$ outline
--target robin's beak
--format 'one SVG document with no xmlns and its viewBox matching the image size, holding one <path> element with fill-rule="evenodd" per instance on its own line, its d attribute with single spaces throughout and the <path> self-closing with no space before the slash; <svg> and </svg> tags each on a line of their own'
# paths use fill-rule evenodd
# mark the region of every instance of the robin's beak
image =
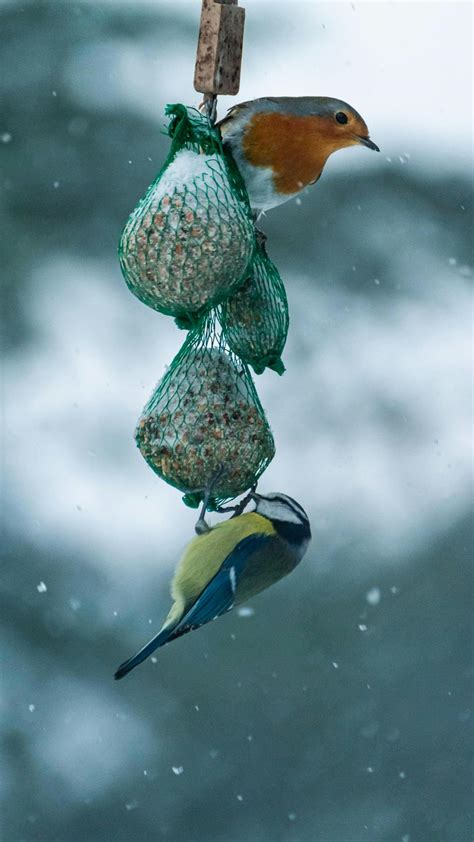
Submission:
<svg viewBox="0 0 474 842">
<path fill-rule="evenodd" d="M 371 140 L 369 136 L 356 136 L 357 141 L 361 144 L 372 150 L 379 152 L 380 150 L 378 146 Z"/>
</svg>

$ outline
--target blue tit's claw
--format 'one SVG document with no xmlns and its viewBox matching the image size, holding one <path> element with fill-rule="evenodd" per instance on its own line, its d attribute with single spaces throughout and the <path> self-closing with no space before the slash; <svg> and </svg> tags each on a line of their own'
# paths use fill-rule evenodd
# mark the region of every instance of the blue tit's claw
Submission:
<svg viewBox="0 0 474 842">
<path fill-rule="evenodd" d="M 215 473 L 211 479 L 208 485 L 204 490 L 204 496 L 199 517 L 195 525 L 195 531 L 197 535 L 201 535 L 209 531 L 210 528 L 206 522 L 205 517 L 209 502 L 216 484 L 222 476 L 224 472 L 224 465 L 221 463 L 218 467 Z"/>
</svg>

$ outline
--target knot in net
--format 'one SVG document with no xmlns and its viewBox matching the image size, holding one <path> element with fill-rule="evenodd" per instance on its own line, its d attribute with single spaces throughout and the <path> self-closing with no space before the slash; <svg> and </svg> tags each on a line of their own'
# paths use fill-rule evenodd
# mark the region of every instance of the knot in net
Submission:
<svg viewBox="0 0 474 842">
<path fill-rule="evenodd" d="M 245 492 L 259 477 L 273 458 L 275 450 L 274 440 L 247 366 L 229 349 L 214 313 L 210 314 L 198 327 L 191 331 L 142 412 L 136 431 L 136 441 L 141 453 L 151 468 L 164 480 L 185 493 L 184 501 L 191 506 L 197 506 L 220 469 L 220 476 L 212 487 L 213 495 L 207 507 L 211 510 Z"/>
<path fill-rule="evenodd" d="M 128 287 L 141 301 L 160 312 L 177 317 L 180 326 L 187 327 L 197 324 L 202 314 L 229 296 L 243 280 L 255 249 L 255 237 L 251 211 L 244 183 L 232 158 L 224 153 L 219 132 L 207 117 L 193 109 L 177 104 L 165 108 L 170 120 L 168 131 L 172 139 L 170 153 L 159 174 L 128 219 L 121 236 L 119 247 L 121 268 Z"/>
</svg>

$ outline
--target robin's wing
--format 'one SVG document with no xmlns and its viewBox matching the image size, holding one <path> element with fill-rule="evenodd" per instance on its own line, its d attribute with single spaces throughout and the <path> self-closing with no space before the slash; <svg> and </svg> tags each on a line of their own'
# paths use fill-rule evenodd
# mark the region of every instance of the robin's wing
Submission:
<svg viewBox="0 0 474 842">
<path fill-rule="evenodd" d="M 252 108 L 258 100 L 253 100 L 237 104 L 231 107 L 228 111 L 225 117 L 216 124 L 221 131 L 221 132 L 224 137 L 226 133 L 233 124 L 235 120 L 245 112 Z"/>
<path fill-rule="evenodd" d="M 272 111 L 282 111 L 287 110 L 291 112 L 295 110 L 295 104 L 306 99 L 309 103 L 310 98 L 301 98 L 281 97 L 277 98 L 271 97 L 262 97 L 252 100 L 243 102 L 232 106 L 228 111 L 225 117 L 216 124 L 221 130 L 225 134 L 235 120 L 246 112 L 253 112 L 261 110 Z"/>
</svg>

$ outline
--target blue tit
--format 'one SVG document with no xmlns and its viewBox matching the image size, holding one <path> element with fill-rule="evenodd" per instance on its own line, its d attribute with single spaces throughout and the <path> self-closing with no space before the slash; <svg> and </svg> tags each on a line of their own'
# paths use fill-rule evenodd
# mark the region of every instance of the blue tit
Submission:
<svg viewBox="0 0 474 842">
<path fill-rule="evenodd" d="M 171 594 L 174 602 L 160 632 L 140 650 L 117 669 L 114 679 L 120 679 L 151 655 L 157 648 L 221 616 L 271 585 L 292 571 L 302 559 L 311 538 L 310 524 L 304 509 L 293 498 L 281 493 L 272 493 L 265 496 L 252 492 L 249 496 L 256 504 L 255 511 L 236 515 L 210 528 L 206 526 L 202 516 L 196 527 L 201 533 L 191 541 L 178 564 L 171 588 Z"/>
</svg>

